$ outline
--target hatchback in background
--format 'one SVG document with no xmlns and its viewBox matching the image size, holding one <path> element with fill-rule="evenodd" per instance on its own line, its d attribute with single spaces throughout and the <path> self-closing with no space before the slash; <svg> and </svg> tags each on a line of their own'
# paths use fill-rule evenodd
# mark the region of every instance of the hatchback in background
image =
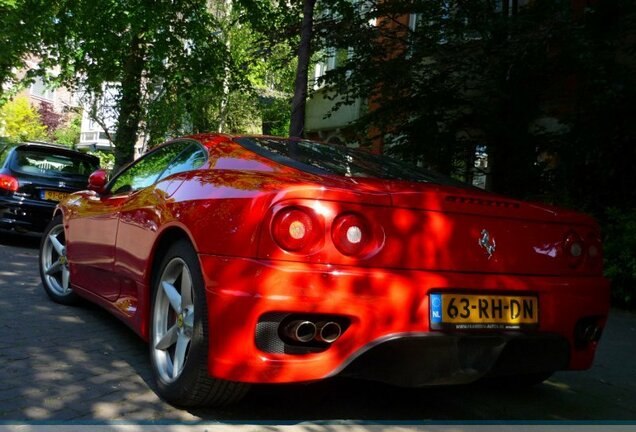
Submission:
<svg viewBox="0 0 636 432">
<path fill-rule="evenodd" d="M 41 143 L 32 143 L 10 144 L 0 142 L 0 229 L 13 229 L 19 232 L 42 232 L 50 221 L 56 204 L 70 193 L 86 188 L 89 175 L 99 167 L 99 158 L 56 145 Z"/>
</svg>

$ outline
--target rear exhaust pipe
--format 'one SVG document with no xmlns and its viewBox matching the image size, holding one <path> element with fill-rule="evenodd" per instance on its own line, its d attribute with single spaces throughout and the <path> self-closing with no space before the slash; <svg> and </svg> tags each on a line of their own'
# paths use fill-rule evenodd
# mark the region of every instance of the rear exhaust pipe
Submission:
<svg viewBox="0 0 636 432">
<path fill-rule="evenodd" d="M 317 326 L 316 336 L 316 340 L 322 342 L 328 343 L 332 343 L 336 341 L 340 336 L 342 332 L 341 326 L 337 323 L 332 321 L 326 322 L 319 322 Z"/>
<path fill-rule="evenodd" d="M 285 335 L 292 340 L 296 342 L 301 342 L 305 343 L 311 341 L 316 337 L 317 331 L 316 325 L 312 321 L 295 320 L 286 325 L 284 331 Z"/>
</svg>

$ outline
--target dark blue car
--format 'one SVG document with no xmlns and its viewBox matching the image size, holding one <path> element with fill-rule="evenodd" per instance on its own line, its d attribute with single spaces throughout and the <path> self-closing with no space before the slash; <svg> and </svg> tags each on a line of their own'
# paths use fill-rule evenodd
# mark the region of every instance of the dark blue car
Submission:
<svg viewBox="0 0 636 432">
<path fill-rule="evenodd" d="M 0 229 L 11 229 L 21 233 L 31 232 L 42 233 L 51 219 L 53 210 L 58 201 L 65 198 L 69 193 L 86 188 L 89 175 L 99 167 L 99 158 L 58 145 L 39 143 L 8 144 L 0 141 Z"/>
</svg>

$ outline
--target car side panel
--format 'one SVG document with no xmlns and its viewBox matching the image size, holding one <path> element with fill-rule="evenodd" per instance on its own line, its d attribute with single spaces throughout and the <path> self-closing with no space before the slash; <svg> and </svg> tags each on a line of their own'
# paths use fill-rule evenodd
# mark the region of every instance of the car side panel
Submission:
<svg viewBox="0 0 636 432">
<path fill-rule="evenodd" d="M 136 318 L 137 325 L 141 325 L 149 296 L 146 292 L 150 281 L 150 276 L 153 264 L 153 250 L 162 228 L 174 221 L 176 217 L 170 204 L 172 201 L 171 196 L 180 185 L 183 180 L 177 179 L 161 181 L 153 187 L 145 189 L 134 195 L 121 206 L 119 214 L 119 222 L 115 250 L 114 270 L 121 284 L 121 293 L 115 304 L 121 312 L 132 317 L 141 313 Z M 154 254 L 161 251 L 154 250 Z"/>
<path fill-rule="evenodd" d="M 69 199 L 65 205 L 67 245 L 72 284 L 93 292 L 110 301 L 116 300 L 119 295 L 120 283 L 114 272 L 114 262 L 115 242 L 117 235 L 119 208 L 128 196 L 102 197 L 93 192 L 82 192 Z"/>
</svg>

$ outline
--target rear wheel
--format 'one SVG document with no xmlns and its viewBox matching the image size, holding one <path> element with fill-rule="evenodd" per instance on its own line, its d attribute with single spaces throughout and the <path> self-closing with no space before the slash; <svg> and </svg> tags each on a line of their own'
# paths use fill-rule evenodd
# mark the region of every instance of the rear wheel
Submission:
<svg viewBox="0 0 636 432">
<path fill-rule="evenodd" d="M 150 355 L 153 373 L 160 396 L 174 405 L 187 407 L 206 405 L 222 406 L 238 401 L 246 392 L 249 386 L 245 384 L 216 379 L 209 376 L 207 371 L 208 345 L 208 325 L 206 301 L 203 280 L 196 252 L 187 241 L 181 240 L 172 244 L 162 260 L 155 279 L 152 298 L 150 332 Z"/>
<path fill-rule="evenodd" d="M 68 305 L 77 303 L 78 299 L 77 295 L 72 290 L 70 284 L 70 274 L 66 252 L 66 242 L 62 216 L 58 214 L 49 224 L 45 230 L 41 240 L 39 259 L 39 267 L 42 284 L 47 295 L 55 302 Z"/>
</svg>

